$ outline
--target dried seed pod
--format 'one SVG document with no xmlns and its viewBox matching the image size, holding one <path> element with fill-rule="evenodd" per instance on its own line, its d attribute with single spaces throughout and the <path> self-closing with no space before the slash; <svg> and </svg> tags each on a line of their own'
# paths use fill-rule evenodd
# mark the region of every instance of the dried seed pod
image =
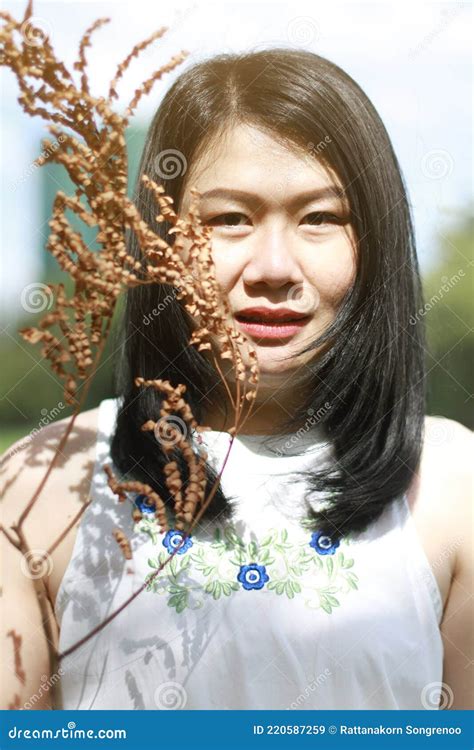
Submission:
<svg viewBox="0 0 474 750">
<path fill-rule="evenodd" d="M 87 29 L 80 42 L 78 58 L 72 68 L 80 74 L 79 84 L 57 57 L 48 37 L 34 26 L 33 3 L 29 1 L 23 20 L 17 21 L 5 12 L 0 13 L 5 23 L 0 32 L 2 62 L 12 70 L 18 81 L 21 93 L 19 101 L 27 115 L 43 117 L 54 140 L 47 138 L 37 164 L 62 164 L 75 188 L 73 196 L 58 190 L 53 203 L 47 248 L 73 282 L 73 294 L 66 294 L 65 285 L 43 285 L 45 315 L 36 326 L 20 331 L 25 340 L 41 346 L 41 353 L 64 384 L 66 403 L 77 406 L 81 381 L 89 382 L 98 364 L 120 294 L 127 288 L 155 283 L 171 283 L 179 289 L 178 298 L 197 323 L 189 343 L 215 364 L 235 413 L 235 423 L 229 434 L 235 435 L 254 405 L 259 376 L 257 357 L 250 341 L 228 321 L 232 319 L 230 308 L 217 281 L 212 255 L 212 228 L 202 224 L 199 212 L 199 192 L 192 186 L 188 214 L 179 217 L 163 187 L 145 174 L 140 179 L 155 201 L 157 221 L 169 223 L 169 243 L 146 222 L 127 193 L 128 163 L 125 134 L 131 115 L 143 95 L 150 92 L 154 83 L 183 62 L 187 52 L 178 53 L 139 86 L 123 115 L 113 111 L 112 102 L 117 98 L 116 88 L 132 60 L 167 31 L 163 27 L 135 46 L 117 69 L 106 96 L 92 96 L 86 69 L 86 48 L 90 47 L 91 35 L 109 19 L 98 19 Z M 205 459 L 197 461 L 190 439 L 191 430 L 207 429 L 197 424 L 186 398 L 186 386 L 172 387 L 168 381 L 138 378 L 135 384 L 155 388 L 164 396 L 159 414 L 163 421 L 178 415 L 188 429 L 184 436 L 172 424 L 169 428 L 171 446 L 163 444 L 163 451 L 181 450 L 192 477 L 185 488 L 174 467 L 166 476 L 170 493 L 174 496 L 181 524 L 204 507 Z M 151 487 L 139 482 L 119 482 L 108 468 L 109 486 L 123 503 L 129 491 L 138 491 L 154 501 L 158 521 L 167 529 L 165 503 Z M 99 250 L 92 249 L 70 220 L 70 214 L 95 231 Z M 127 253 L 129 234 L 135 236 L 140 253 L 139 259 Z M 218 360 L 232 372 L 236 391 L 232 393 Z M 31 37 L 42 38 L 42 45 L 30 45 L 22 29 L 27 20 Z M 155 430 L 158 423 L 150 418 L 141 430 Z M 248 384 L 256 388 L 245 391 Z"/>
<path fill-rule="evenodd" d="M 124 532 L 121 529 L 117 528 L 113 530 L 113 535 L 119 545 L 121 550 L 124 557 L 128 560 L 132 559 L 132 552 L 131 548 L 130 543 Z"/>
</svg>

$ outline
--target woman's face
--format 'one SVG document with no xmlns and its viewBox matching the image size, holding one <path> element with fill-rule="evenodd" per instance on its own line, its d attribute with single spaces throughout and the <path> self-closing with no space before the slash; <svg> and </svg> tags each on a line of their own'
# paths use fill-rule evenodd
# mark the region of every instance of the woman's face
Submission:
<svg viewBox="0 0 474 750">
<path fill-rule="evenodd" d="M 355 238 L 348 220 L 348 205 L 330 191 L 339 185 L 310 152 L 304 153 L 287 147 L 271 136 L 250 125 L 239 125 L 228 132 L 225 138 L 210 146 L 192 166 L 186 176 L 180 214 L 185 214 L 190 202 L 190 187 L 195 186 L 201 194 L 199 207 L 203 223 L 212 226 L 212 253 L 218 282 L 228 301 L 236 328 L 248 336 L 257 353 L 260 370 L 260 390 L 284 384 L 297 369 L 304 367 L 316 355 L 313 351 L 297 357 L 297 352 L 317 337 L 333 319 L 344 294 L 353 282 L 355 270 Z M 240 311 L 258 307 L 272 311 L 284 309 L 306 316 L 296 325 L 279 327 L 269 319 L 264 327 L 246 324 L 240 317 Z"/>
</svg>

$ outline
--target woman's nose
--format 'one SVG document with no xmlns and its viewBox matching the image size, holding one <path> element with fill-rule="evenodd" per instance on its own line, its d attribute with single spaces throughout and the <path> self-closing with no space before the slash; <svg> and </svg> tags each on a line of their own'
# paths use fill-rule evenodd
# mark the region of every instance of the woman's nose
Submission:
<svg viewBox="0 0 474 750">
<path fill-rule="evenodd" d="M 290 283 L 294 284 L 302 281 L 302 276 L 299 265 L 292 248 L 292 243 L 287 233 L 280 228 L 273 227 L 258 233 L 253 239 L 246 264 L 242 274 L 243 282 L 252 285 L 260 283 L 273 287 L 278 287 Z"/>
</svg>

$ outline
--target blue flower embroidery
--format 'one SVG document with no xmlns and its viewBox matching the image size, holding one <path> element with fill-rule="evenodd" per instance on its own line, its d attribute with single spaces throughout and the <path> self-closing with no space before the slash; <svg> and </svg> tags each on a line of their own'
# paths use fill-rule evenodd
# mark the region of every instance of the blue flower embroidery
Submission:
<svg viewBox="0 0 474 750">
<path fill-rule="evenodd" d="M 173 553 L 177 547 L 181 544 L 183 539 L 185 535 L 182 531 L 171 529 L 173 530 L 168 531 L 162 541 L 162 543 L 170 553 Z M 192 539 L 188 536 L 185 541 L 177 551 L 177 554 L 184 554 L 193 544 Z"/>
<path fill-rule="evenodd" d="M 268 580 L 269 582 L 269 576 L 267 575 L 265 566 L 257 565 L 259 564 L 251 563 L 253 564 L 241 566 L 238 574 L 237 579 L 243 586 L 245 590 L 257 589 L 261 589 Z"/>
<path fill-rule="evenodd" d="M 141 513 L 146 514 L 154 515 L 156 509 L 151 505 L 149 503 L 147 496 L 142 494 L 140 494 L 135 497 L 134 503 Z"/>
<path fill-rule="evenodd" d="M 334 554 L 335 550 L 339 547 L 341 541 L 332 542 L 332 538 L 319 532 L 313 532 L 309 544 L 312 547 L 321 555 Z"/>
</svg>

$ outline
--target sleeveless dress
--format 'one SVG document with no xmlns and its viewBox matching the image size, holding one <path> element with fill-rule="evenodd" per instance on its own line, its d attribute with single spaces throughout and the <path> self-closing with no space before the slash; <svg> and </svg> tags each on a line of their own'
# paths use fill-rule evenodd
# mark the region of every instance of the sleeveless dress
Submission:
<svg viewBox="0 0 474 750">
<path fill-rule="evenodd" d="M 146 582 L 146 588 L 98 633 L 62 660 L 60 670 L 64 709 L 308 709 L 437 709 L 435 695 L 442 681 L 443 649 L 440 631 L 442 603 L 439 587 L 420 542 L 405 496 L 391 504 L 367 530 L 337 543 L 304 525 L 303 481 L 293 473 L 331 461 L 331 449 L 317 425 L 301 435 L 271 437 L 237 436 L 222 476 L 222 487 L 232 506 L 231 521 L 200 522 L 184 544 L 180 531 L 160 532 L 151 513 L 135 523 L 131 515 L 135 505 L 145 510 L 139 495 L 131 495 L 122 503 L 108 486 L 103 464 L 110 463 L 117 477 L 121 476 L 108 454 L 120 400 L 108 399 L 100 403 L 95 465 L 90 488 L 92 501 L 80 521 L 71 558 L 57 593 L 56 613 L 60 628 L 59 652 L 63 653 L 111 614 Z M 203 440 L 211 465 L 219 469 L 231 439 L 226 432 L 193 433 L 196 449 Z M 130 541 L 132 559 L 126 559 L 112 532 L 119 527 Z M 177 546 L 178 550 L 159 574 L 155 571 Z"/>
</svg>

